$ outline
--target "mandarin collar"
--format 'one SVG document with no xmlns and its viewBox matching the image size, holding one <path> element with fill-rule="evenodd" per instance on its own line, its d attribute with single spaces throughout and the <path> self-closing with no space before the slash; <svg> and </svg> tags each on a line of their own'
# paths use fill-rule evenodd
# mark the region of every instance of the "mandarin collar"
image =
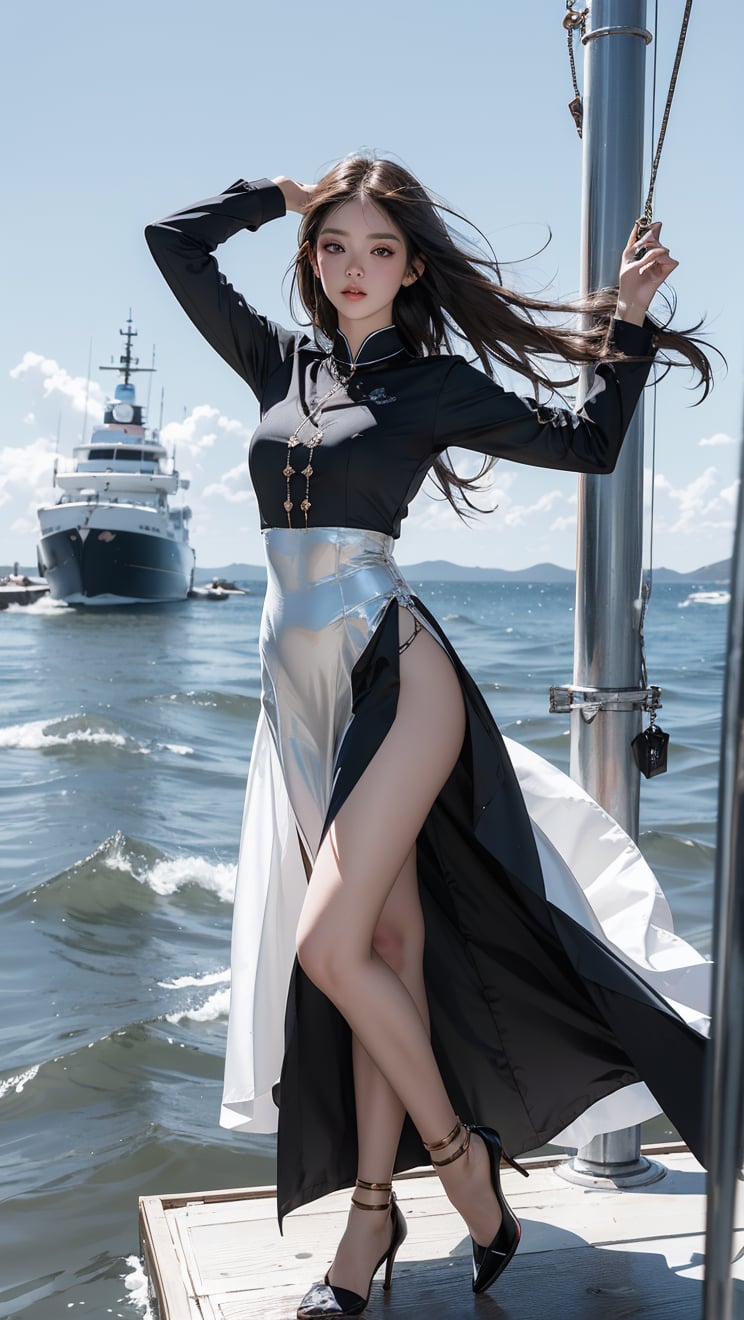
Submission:
<svg viewBox="0 0 744 1320">
<path fill-rule="evenodd" d="M 339 366 L 348 367 L 372 366 L 389 360 L 407 352 L 396 327 L 392 325 L 371 333 L 365 338 L 355 358 L 353 356 L 346 336 L 338 329 L 335 334 L 332 351 L 332 356 Z"/>
</svg>

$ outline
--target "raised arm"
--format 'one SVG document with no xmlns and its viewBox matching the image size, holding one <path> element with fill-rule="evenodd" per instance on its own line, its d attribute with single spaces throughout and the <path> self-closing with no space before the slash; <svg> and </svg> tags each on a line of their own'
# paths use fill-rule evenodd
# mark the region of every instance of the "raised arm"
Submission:
<svg viewBox="0 0 744 1320">
<path fill-rule="evenodd" d="M 619 353 L 616 361 L 603 361 L 597 365 L 579 410 L 573 411 L 536 403 L 506 391 L 461 358 L 455 359 L 442 388 L 437 414 L 436 452 L 453 445 L 535 466 L 589 473 L 609 473 L 614 469 L 621 445 L 651 367 L 654 325 L 645 315 L 651 299 L 662 282 L 678 264 L 659 240 L 660 223 L 653 224 L 639 245 L 634 229 L 623 253 L 620 267 L 617 315 L 610 328 L 610 349 Z M 625 356 L 647 358 L 643 361 L 625 360 Z"/>
<path fill-rule="evenodd" d="M 459 357 L 454 363 L 443 386 L 437 413 L 436 452 L 455 446 L 534 466 L 588 473 L 610 473 L 614 468 L 622 442 L 650 368 L 650 361 L 600 363 L 581 407 L 577 412 L 537 403 L 507 391 Z M 634 356 L 651 353 L 653 325 L 639 326 L 616 320 L 613 324 L 613 345 L 620 351 Z"/>
<path fill-rule="evenodd" d="M 251 182 L 238 180 L 219 196 L 204 200 L 146 227 L 145 235 L 149 248 L 164 277 L 183 308 L 210 344 L 248 384 L 260 400 L 268 379 L 281 364 L 298 336 L 262 316 L 233 287 L 219 269 L 212 252 L 241 229 L 255 231 L 266 222 L 284 215 L 286 208 L 283 190 L 268 178 Z"/>
</svg>

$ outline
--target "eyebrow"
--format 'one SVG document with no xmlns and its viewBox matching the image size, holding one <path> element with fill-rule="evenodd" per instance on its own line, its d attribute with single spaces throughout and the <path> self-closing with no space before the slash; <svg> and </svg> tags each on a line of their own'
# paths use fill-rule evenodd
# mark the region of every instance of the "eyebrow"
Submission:
<svg viewBox="0 0 744 1320">
<path fill-rule="evenodd" d="M 398 235 L 390 233 L 369 233 L 366 237 L 369 239 L 386 239 L 396 241 L 401 241 Z M 343 236 L 348 237 L 350 232 L 330 227 L 325 227 L 320 233 L 332 233 Z"/>
</svg>

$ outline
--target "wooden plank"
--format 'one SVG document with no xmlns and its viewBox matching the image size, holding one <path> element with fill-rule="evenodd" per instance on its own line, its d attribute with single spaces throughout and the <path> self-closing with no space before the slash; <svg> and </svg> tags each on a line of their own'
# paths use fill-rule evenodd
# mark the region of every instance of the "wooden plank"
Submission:
<svg viewBox="0 0 744 1320">
<path fill-rule="evenodd" d="M 394 1301 L 374 1285 L 369 1315 L 392 1303 L 397 1320 L 419 1320 L 423 1315 L 458 1320 L 477 1315 L 483 1320 L 488 1306 L 499 1320 L 558 1315 L 569 1320 L 678 1320 L 700 1316 L 700 1280 L 704 1247 L 704 1173 L 690 1155 L 677 1145 L 664 1156 L 668 1176 L 647 1188 L 623 1191 L 578 1187 L 560 1178 L 553 1167 L 563 1156 L 532 1161 L 532 1175 L 527 1182 L 508 1169 L 503 1174 L 505 1193 L 523 1222 L 523 1237 L 518 1256 L 487 1299 L 475 1299 L 470 1288 L 470 1241 L 431 1168 L 396 1179 L 396 1188 L 410 1226 L 409 1236 L 396 1263 Z M 143 1244 L 148 1243 L 147 1268 L 161 1306 L 161 1320 L 294 1320 L 298 1299 L 326 1270 L 346 1218 L 349 1192 L 343 1189 L 288 1216 L 283 1239 L 277 1230 L 275 1188 L 255 1188 L 146 1199 L 142 1201 Z"/>
<path fill-rule="evenodd" d="M 158 1310 L 159 1320 L 193 1320 L 200 1315 L 198 1308 L 193 1305 L 186 1284 L 164 1208 L 159 1197 L 146 1197 L 139 1200 L 139 1217 L 141 1250 L 145 1263 L 145 1270 Z"/>
<path fill-rule="evenodd" d="M 396 1266 L 392 1293 L 386 1298 L 378 1281 L 374 1283 L 369 1310 L 370 1320 L 385 1313 L 406 1320 L 483 1320 L 487 1314 L 502 1320 L 533 1320 L 537 1315 L 582 1320 L 701 1320 L 701 1282 L 680 1275 L 677 1268 L 701 1247 L 701 1239 L 691 1238 L 679 1241 L 679 1261 L 669 1261 L 664 1251 L 652 1250 L 642 1254 L 583 1246 L 526 1258 L 517 1257 L 486 1297 L 474 1297 L 470 1286 L 469 1262 L 436 1260 Z M 218 1320 L 293 1320 L 299 1298 L 297 1291 L 280 1282 L 273 1290 L 216 1295 L 212 1298 Z"/>
</svg>

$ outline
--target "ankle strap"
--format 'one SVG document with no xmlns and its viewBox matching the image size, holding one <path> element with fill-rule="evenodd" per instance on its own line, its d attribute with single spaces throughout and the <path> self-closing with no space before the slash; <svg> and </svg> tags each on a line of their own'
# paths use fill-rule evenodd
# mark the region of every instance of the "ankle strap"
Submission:
<svg viewBox="0 0 744 1320">
<path fill-rule="evenodd" d="M 457 1138 L 459 1133 L 464 1131 L 465 1135 L 463 1140 L 454 1153 L 441 1160 L 432 1160 L 433 1167 L 443 1167 L 450 1164 L 465 1154 L 469 1149 L 471 1133 L 469 1128 L 458 1118 L 456 1124 L 449 1134 L 439 1142 L 431 1143 L 422 1143 L 429 1152 L 446 1148 Z"/>
<path fill-rule="evenodd" d="M 457 1135 L 462 1125 L 461 1120 L 457 1117 L 454 1127 L 447 1136 L 440 1141 L 433 1143 L 429 1143 L 423 1142 L 424 1147 L 429 1151 L 443 1149 L 451 1143 Z"/>
<path fill-rule="evenodd" d="M 371 1191 L 386 1191 L 390 1194 L 384 1202 L 378 1203 L 371 1203 L 359 1200 L 352 1195 L 351 1200 L 352 1204 L 359 1208 L 371 1211 L 389 1211 L 394 1197 L 392 1190 L 392 1182 L 384 1183 L 368 1182 L 360 1179 L 356 1179 L 356 1187 Z"/>
</svg>

